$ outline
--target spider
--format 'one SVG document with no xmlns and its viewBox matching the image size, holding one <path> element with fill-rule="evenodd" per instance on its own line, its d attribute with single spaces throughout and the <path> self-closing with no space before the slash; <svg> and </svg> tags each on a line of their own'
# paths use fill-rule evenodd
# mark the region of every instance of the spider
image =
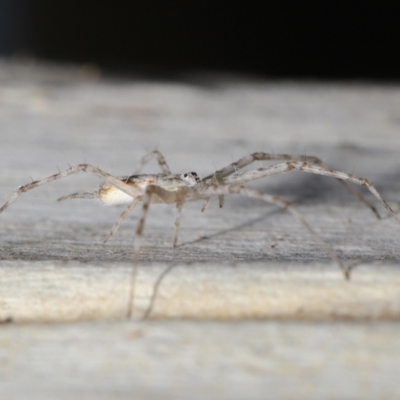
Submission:
<svg viewBox="0 0 400 400">
<path fill-rule="evenodd" d="M 318 158 L 313 156 L 278 154 L 273 154 L 261 152 L 250 154 L 202 179 L 194 172 L 179 174 L 172 174 L 164 157 L 159 151 L 155 150 L 143 157 L 140 162 L 139 166 L 132 176 L 115 177 L 90 164 L 79 164 L 41 180 L 35 181 L 20 187 L 0 209 L 0 214 L 21 194 L 37 187 L 82 171 L 96 175 L 105 181 L 96 191 L 75 193 L 59 198 L 58 202 L 68 199 L 96 199 L 108 205 L 123 204 L 128 204 L 104 240 L 104 243 L 112 237 L 122 222 L 139 202 L 143 203 L 142 213 L 137 226 L 134 248 L 134 261 L 131 276 L 130 290 L 127 309 L 127 317 L 131 318 L 133 310 L 135 280 L 140 256 L 141 243 L 146 217 L 150 204 L 157 203 L 176 204 L 177 212 L 175 222 L 175 231 L 173 241 L 173 247 L 177 245 L 182 208 L 185 202 L 203 201 L 201 211 L 205 210 L 211 197 L 217 196 L 219 200 L 219 207 L 223 207 L 225 195 L 235 194 L 258 199 L 274 204 L 289 211 L 309 232 L 314 238 L 317 243 L 341 269 L 346 280 L 350 278 L 350 268 L 346 267 L 330 246 L 308 223 L 300 212 L 289 202 L 277 196 L 268 194 L 243 186 L 246 183 L 280 173 L 296 170 L 336 178 L 349 190 L 354 194 L 380 218 L 379 214 L 375 207 L 364 198 L 361 194 L 347 183 L 351 182 L 366 187 L 384 206 L 399 224 L 399 217 L 369 181 L 351 174 L 330 169 Z M 163 173 L 157 174 L 138 174 L 144 165 L 152 159 L 156 159 Z M 244 172 L 239 171 L 257 160 L 285 160 L 278 163 Z"/>
</svg>

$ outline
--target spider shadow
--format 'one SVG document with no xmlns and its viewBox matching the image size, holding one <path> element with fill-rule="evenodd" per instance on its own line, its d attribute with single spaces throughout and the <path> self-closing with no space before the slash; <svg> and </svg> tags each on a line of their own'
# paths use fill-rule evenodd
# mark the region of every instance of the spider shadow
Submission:
<svg viewBox="0 0 400 400">
<path fill-rule="evenodd" d="M 149 304 L 141 319 L 142 320 L 147 320 L 154 308 L 155 303 L 160 285 L 164 279 L 172 270 L 177 264 L 177 262 L 172 262 L 159 276 L 154 284 L 152 293 Z"/>
<path fill-rule="evenodd" d="M 230 228 L 224 229 L 216 232 L 210 235 L 202 236 L 197 239 L 180 244 L 176 246 L 178 248 L 197 243 L 217 237 L 233 231 L 239 230 L 250 226 L 254 224 L 279 213 L 285 212 L 285 210 L 279 209 L 277 209 L 269 211 L 259 216 L 260 217 L 253 218 Z M 179 262 L 174 261 L 161 273 L 157 279 L 154 284 L 152 293 L 149 304 L 141 319 L 144 320 L 148 319 L 150 315 L 154 308 L 160 286 L 165 278 L 174 268 Z M 190 265 L 190 262 L 186 262 L 185 265 Z"/>
<path fill-rule="evenodd" d="M 154 283 L 152 293 L 150 299 L 149 304 L 140 320 L 145 320 L 149 318 L 154 308 L 156 302 L 159 289 L 163 281 L 169 273 L 171 273 L 174 268 L 178 265 L 178 262 L 172 262 L 158 277 Z M 351 273 L 360 265 L 363 264 L 371 264 L 377 261 L 371 257 L 366 259 L 361 259 L 354 261 L 349 265 L 347 266 L 350 277 Z M 190 265 L 192 263 L 186 263 L 186 265 Z"/>
<path fill-rule="evenodd" d="M 257 188 L 262 192 L 266 192 L 281 197 L 286 200 L 289 200 L 294 206 L 305 203 L 310 204 L 327 204 L 341 201 L 345 198 L 355 197 L 348 192 L 336 179 L 324 177 L 324 176 L 309 174 L 305 174 L 300 171 L 293 171 L 291 176 L 286 176 L 279 181 L 273 182 L 273 184 L 265 184 Z"/>
<path fill-rule="evenodd" d="M 199 243 L 203 241 L 222 236 L 228 233 L 243 229 L 244 228 L 249 227 L 272 216 L 285 212 L 286 211 L 278 208 L 277 209 L 266 212 L 257 217 L 249 219 L 241 223 L 231 227 L 217 231 L 214 233 L 207 235 L 200 236 L 199 238 L 176 245 L 177 248 L 182 247 L 193 244 Z"/>
</svg>

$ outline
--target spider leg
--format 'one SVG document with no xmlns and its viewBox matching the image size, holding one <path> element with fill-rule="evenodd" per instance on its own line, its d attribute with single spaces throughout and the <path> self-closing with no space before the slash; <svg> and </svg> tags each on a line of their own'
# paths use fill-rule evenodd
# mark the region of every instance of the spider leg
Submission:
<svg viewBox="0 0 400 400">
<path fill-rule="evenodd" d="M 295 155 L 282 154 L 278 154 L 259 152 L 255 152 L 239 159 L 239 160 L 209 175 L 202 179 L 202 182 L 208 184 L 212 182 L 216 182 L 223 183 L 223 179 L 228 176 L 234 173 L 237 173 L 237 171 L 256 161 L 269 160 L 294 160 L 309 161 L 317 164 L 321 164 L 323 162 L 318 158 L 313 156 Z M 224 204 L 224 195 L 218 196 L 219 203 L 219 207 L 222 208 Z M 208 202 L 203 204 L 202 209 L 200 210 L 204 211 L 208 204 Z"/>
<path fill-rule="evenodd" d="M 169 191 L 155 185 L 148 185 L 143 196 L 143 203 L 142 214 L 137 225 L 134 247 L 134 260 L 131 272 L 131 276 L 127 310 L 127 318 L 130 319 L 134 309 L 134 302 L 135 286 L 139 261 L 140 260 L 141 240 L 143 233 L 146 219 L 148 211 L 153 195 L 158 195 L 164 203 L 168 204 L 177 203 L 177 215 L 175 223 L 175 231 L 173 244 L 176 245 L 180 224 L 181 210 L 186 198 L 187 191 L 186 187 L 176 191 Z"/>
<path fill-rule="evenodd" d="M 210 198 L 206 198 L 203 202 L 202 204 L 201 211 L 202 212 L 204 212 L 208 205 L 210 201 Z"/>
<path fill-rule="evenodd" d="M 141 201 L 141 197 L 136 197 L 121 214 L 119 218 L 113 226 L 111 230 L 105 238 L 104 237 L 103 243 L 106 243 L 115 233 L 123 221 L 131 212 L 136 205 Z"/>
<path fill-rule="evenodd" d="M 177 201 L 176 206 L 177 208 L 177 212 L 175 222 L 175 229 L 173 243 L 173 247 L 177 247 L 177 243 L 179 232 L 180 227 L 182 210 L 183 204 L 185 202 L 181 201 Z"/>
<path fill-rule="evenodd" d="M 295 155 L 283 154 L 278 154 L 259 152 L 255 152 L 239 159 L 239 160 L 203 178 L 201 182 L 205 183 L 218 182 L 222 183 L 223 179 L 224 178 L 234 173 L 252 163 L 256 161 L 269 160 L 292 160 L 307 161 L 318 164 L 323 163 L 320 159 L 314 156 Z M 222 195 L 218 196 L 219 200 L 219 207 L 222 208 L 224 203 L 224 199 Z M 206 208 L 202 207 L 202 211 Z"/>
<path fill-rule="evenodd" d="M 300 212 L 290 203 L 276 196 L 271 195 L 259 192 L 259 191 L 245 187 L 232 184 L 234 185 L 215 185 L 201 190 L 201 195 L 206 195 L 237 194 L 249 197 L 260 199 L 268 203 L 271 203 L 277 205 L 282 208 L 286 209 L 308 230 L 318 244 L 331 258 L 334 262 L 338 264 L 343 273 L 346 280 L 350 279 L 350 268 L 346 267 L 328 243 L 324 241 L 321 237 L 308 223 Z"/>
<path fill-rule="evenodd" d="M 332 177 L 340 180 L 347 181 L 366 187 L 384 206 L 398 223 L 400 223 L 400 218 L 393 210 L 376 189 L 367 179 L 358 177 L 354 175 L 330 169 L 320 165 L 309 164 L 305 162 L 295 161 L 276 164 L 265 168 L 261 168 L 243 173 L 232 175 L 224 180 L 224 184 L 242 184 L 271 175 L 291 171 L 296 169 L 302 171 L 315 174 Z"/>
<path fill-rule="evenodd" d="M 169 175 L 171 172 L 169 167 L 162 153 L 157 150 L 155 150 L 146 155 L 140 160 L 138 168 L 134 171 L 133 175 L 138 174 L 146 163 L 148 163 L 151 159 L 155 158 L 163 172 L 164 173 Z"/>
<path fill-rule="evenodd" d="M 95 192 L 83 192 L 71 193 L 73 194 L 63 196 L 57 199 L 57 201 L 63 201 L 69 199 L 77 199 L 75 198 L 82 199 L 99 199 L 99 192 L 97 191 L 93 191 Z"/>
<path fill-rule="evenodd" d="M 318 158 L 313 156 L 297 155 L 282 154 L 278 154 L 259 152 L 255 152 L 239 159 L 239 160 L 209 175 L 202 179 L 202 182 L 206 183 L 210 180 L 219 181 L 243 168 L 256 161 L 271 160 L 286 160 L 305 161 L 310 162 L 316 164 L 320 164 L 323 162 Z"/>
<path fill-rule="evenodd" d="M 355 176 L 355 175 L 333 170 L 322 166 L 307 164 L 309 163 L 296 162 L 292 163 L 288 163 L 290 168 L 293 167 L 299 170 L 311 173 L 332 177 L 339 179 L 343 181 L 347 181 L 355 183 L 361 186 L 365 186 L 384 206 L 398 223 L 400 223 L 400 218 L 393 210 L 376 189 L 367 179 Z"/>
<path fill-rule="evenodd" d="M 28 191 L 40 186 L 66 177 L 77 173 L 82 171 L 90 173 L 95 175 L 103 179 L 109 183 L 116 187 L 125 193 L 135 198 L 140 194 L 137 189 L 129 185 L 96 167 L 94 167 L 88 164 L 80 164 L 73 166 L 64 171 L 57 174 L 52 175 L 44 179 L 32 182 L 28 184 L 21 186 L 9 199 L 0 209 L 0 214 L 18 197 L 22 194 Z"/>
<path fill-rule="evenodd" d="M 237 161 L 203 178 L 202 182 L 209 183 L 214 182 L 227 183 L 223 180 L 230 175 L 237 173 L 238 170 L 243 168 L 256 161 L 269 160 L 283 160 L 298 161 L 315 164 L 327 169 L 330 169 L 322 163 L 322 160 L 314 156 L 313 156 L 282 154 L 277 154 L 260 152 L 256 152 L 244 157 L 243 157 Z M 371 209 L 379 220 L 380 216 L 375 206 L 373 205 L 367 200 L 356 190 L 347 183 L 339 178 L 339 182 L 362 202 Z"/>
<path fill-rule="evenodd" d="M 201 212 L 204 212 L 208 205 L 210 200 L 210 198 L 206 198 L 202 203 Z M 224 204 L 224 197 L 225 196 L 222 195 L 218 196 L 219 202 L 219 207 L 222 208 Z"/>
</svg>

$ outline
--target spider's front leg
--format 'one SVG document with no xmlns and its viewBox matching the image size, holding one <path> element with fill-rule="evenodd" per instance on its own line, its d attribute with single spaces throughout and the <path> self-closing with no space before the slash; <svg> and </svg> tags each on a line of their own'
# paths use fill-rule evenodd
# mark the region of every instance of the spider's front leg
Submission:
<svg viewBox="0 0 400 400">
<path fill-rule="evenodd" d="M 298 155 L 283 154 L 279 154 L 259 152 L 256 152 L 241 158 L 240 159 L 217 171 L 213 174 L 211 174 L 202 179 L 202 182 L 207 183 L 211 183 L 210 180 L 215 180 L 215 183 L 220 182 L 224 178 L 240 170 L 256 161 L 268 161 L 287 160 L 306 161 L 315 164 L 322 164 L 322 160 L 314 156 Z"/>
<path fill-rule="evenodd" d="M 278 154 L 259 152 L 255 152 L 239 159 L 239 160 L 203 178 L 202 182 L 206 184 L 218 183 L 219 184 L 231 184 L 229 176 L 233 174 L 237 175 L 240 174 L 238 171 L 256 161 L 263 161 L 286 160 L 293 162 L 304 162 L 310 165 L 320 166 L 322 168 L 329 169 L 327 166 L 323 165 L 322 160 L 317 157 L 304 155 L 282 154 Z M 340 178 L 338 178 L 339 182 L 369 208 L 370 208 L 379 220 L 380 216 L 375 206 L 366 199 L 356 190 L 346 182 Z M 220 200 L 220 207 L 221 205 L 221 197 L 223 200 L 223 196 L 219 196 Z"/>
<path fill-rule="evenodd" d="M 202 183 L 207 185 L 214 184 L 225 184 L 225 178 L 256 161 L 288 160 L 298 160 L 307 161 L 318 164 L 323 163 L 319 158 L 312 156 L 299 155 L 279 154 L 256 152 L 245 156 L 212 174 L 211 174 L 202 179 Z M 224 203 L 224 195 L 218 195 L 219 207 L 222 208 Z M 208 205 L 210 199 L 206 199 L 203 203 L 201 210 L 203 212 Z"/>
<path fill-rule="evenodd" d="M 343 172 L 330 169 L 320 165 L 315 165 L 299 161 L 288 161 L 290 162 L 280 163 L 267 167 L 242 173 L 237 173 L 225 179 L 226 184 L 242 184 L 276 174 L 297 170 L 330 177 L 345 181 L 351 182 L 367 188 L 383 205 L 397 222 L 400 223 L 400 218 L 383 198 L 377 190 L 367 179 Z"/>
</svg>

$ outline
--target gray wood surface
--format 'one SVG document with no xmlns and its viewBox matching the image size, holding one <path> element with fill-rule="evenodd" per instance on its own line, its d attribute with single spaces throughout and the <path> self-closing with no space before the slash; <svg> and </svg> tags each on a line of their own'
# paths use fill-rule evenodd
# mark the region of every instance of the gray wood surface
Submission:
<svg viewBox="0 0 400 400">
<path fill-rule="evenodd" d="M 290 200 L 352 270 L 351 280 L 346 282 L 338 268 L 291 215 L 275 207 L 242 197 L 228 197 L 222 210 L 215 199 L 203 214 L 198 203 L 185 205 L 178 248 L 171 248 L 175 207 L 152 205 L 147 221 L 135 298 L 134 321 L 124 321 L 132 264 L 134 235 L 139 207 L 107 244 L 101 243 L 122 209 L 85 201 L 55 202 L 59 196 L 97 187 L 98 178 L 82 173 L 23 194 L 0 217 L 0 347 L 0 398 L 271 398 L 399 398 L 400 302 L 400 227 L 371 195 L 361 190 L 380 210 L 381 220 L 333 179 L 293 172 L 254 183 L 252 187 Z M 83 68 L 33 63 L 0 63 L 0 197 L 4 203 L 18 186 L 42 178 L 77 163 L 88 162 L 116 176 L 130 174 L 142 156 L 157 147 L 175 172 L 195 171 L 202 177 L 252 151 L 316 155 L 332 167 L 370 179 L 395 210 L 399 209 L 400 88 L 394 85 L 274 82 L 219 76 L 186 76 L 171 82 L 112 77 L 90 80 Z M 158 172 L 155 162 L 146 167 L 146 172 Z"/>
</svg>

